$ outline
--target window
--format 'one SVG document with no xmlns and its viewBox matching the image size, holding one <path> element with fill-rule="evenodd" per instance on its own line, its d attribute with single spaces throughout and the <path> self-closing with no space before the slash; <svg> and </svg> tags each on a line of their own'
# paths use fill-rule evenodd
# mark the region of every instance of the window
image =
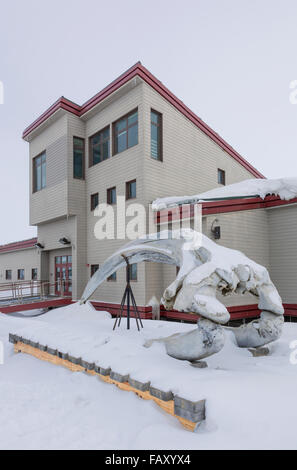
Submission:
<svg viewBox="0 0 297 470">
<path fill-rule="evenodd" d="M 107 204 L 116 204 L 116 187 L 112 187 L 112 188 L 107 189 Z"/>
<path fill-rule="evenodd" d="M 33 159 L 33 192 L 37 192 L 46 187 L 46 154 L 44 151 L 43 153 Z"/>
<path fill-rule="evenodd" d="M 85 140 L 81 138 L 75 137 L 73 139 L 73 177 L 76 179 L 84 179 L 84 171 L 85 151 Z"/>
<path fill-rule="evenodd" d="M 38 272 L 37 268 L 32 268 L 31 277 L 32 280 L 37 280 L 37 276 Z"/>
<path fill-rule="evenodd" d="M 126 183 L 126 200 L 136 198 L 136 180 L 134 180 Z"/>
<path fill-rule="evenodd" d="M 92 277 L 99 268 L 99 264 L 92 264 L 91 267 L 91 275 Z"/>
<path fill-rule="evenodd" d="M 25 277 L 24 273 L 24 269 L 18 269 L 18 280 L 24 280 Z"/>
<path fill-rule="evenodd" d="M 5 275 L 5 279 L 7 280 L 11 280 L 12 278 L 12 270 L 8 269 L 10 270 L 6 270 Z"/>
<path fill-rule="evenodd" d="M 107 281 L 116 281 L 116 273 L 115 271 L 112 275 L 107 278 Z"/>
<path fill-rule="evenodd" d="M 133 281 L 137 281 L 137 264 L 135 263 L 130 265 L 129 264 L 129 268 L 130 280 Z"/>
<path fill-rule="evenodd" d="M 89 166 L 92 166 L 100 162 L 109 158 L 110 156 L 110 130 L 109 126 L 92 136 L 89 141 Z"/>
<path fill-rule="evenodd" d="M 98 205 L 99 203 L 99 194 L 97 193 L 91 195 L 91 211 L 94 211 Z"/>
<path fill-rule="evenodd" d="M 153 110 L 151 110 L 151 157 L 157 160 L 162 161 L 162 114 L 159 113 Z"/>
<path fill-rule="evenodd" d="M 117 121 L 113 125 L 113 136 L 114 140 L 113 144 L 113 153 L 114 155 L 123 151 L 138 144 L 138 110 L 136 109 L 127 115 Z"/>
<path fill-rule="evenodd" d="M 218 169 L 218 183 L 224 185 L 226 184 L 226 178 L 225 171 L 221 169 Z"/>
</svg>

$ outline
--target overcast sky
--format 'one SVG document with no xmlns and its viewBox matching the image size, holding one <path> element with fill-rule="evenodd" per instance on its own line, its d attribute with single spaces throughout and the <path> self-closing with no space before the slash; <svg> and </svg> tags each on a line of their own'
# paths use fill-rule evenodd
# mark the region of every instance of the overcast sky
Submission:
<svg viewBox="0 0 297 470">
<path fill-rule="evenodd" d="M 35 227 L 29 227 L 28 146 L 21 138 L 22 130 L 37 117 L 62 94 L 80 105 L 129 67 L 139 60 L 173 92 L 267 177 L 297 176 L 297 106 L 289 103 L 290 82 L 297 79 L 297 0 L 214 0 L 116 0 L 109 2 L 98 0 L 52 0 L 47 2 L 38 0 L 10 0 L 1 3 L 0 20 L 0 80 L 4 85 L 4 104 L 0 104 L 0 243 L 28 238 L 36 234 Z"/>
</svg>

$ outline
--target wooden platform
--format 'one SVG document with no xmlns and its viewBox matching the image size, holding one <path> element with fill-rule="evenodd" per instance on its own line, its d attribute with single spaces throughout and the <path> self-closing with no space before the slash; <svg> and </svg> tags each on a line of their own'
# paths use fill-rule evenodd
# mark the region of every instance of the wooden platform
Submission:
<svg viewBox="0 0 297 470">
<path fill-rule="evenodd" d="M 87 363 L 81 358 L 77 358 L 69 357 L 68 354 L 61 353 L 57 350 L 53 350 L 37 343 L 37 344 L 13 334 L 9 334 L 9 341 L 14 344 L 15 353 L 26 353 L 40 360 L 46 361 L 56 365 L 65 367 L 73 372 L 85 372 L 91 375 L 96 376 L 105 382 L 115 385 L 121 390 L 133 392 L 142 399 L 148 400 L 152 400 L 166 412 L 171 415 L 177 418 L 182 425 L 188 430 L 193 432 L 197 427 L 205 418 L 205 400 L 201 400 L 194 402 L 187 400 L 175 395 L 171 392 L 159 390 L 151 386 L 150 382 L 142 383 L 132 379 L 128 376 L 124 376 L 109 369 L 105 369 L 94 364 Z"/>
</svg>

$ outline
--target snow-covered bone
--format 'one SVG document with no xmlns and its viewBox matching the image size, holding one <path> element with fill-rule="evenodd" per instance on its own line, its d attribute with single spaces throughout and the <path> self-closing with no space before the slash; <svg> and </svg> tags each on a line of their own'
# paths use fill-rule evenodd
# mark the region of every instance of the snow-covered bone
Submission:
<svg viewBox="0 0 297 470">
<path fill-rule="evenodd" d="M 179 231 L 165 231 L 158 234 L 148 235 L 127 244 L 106 260 L 100 268 L 89 281 L 82 296 L 81 303 L 86 302 L 100 285 L 105 280 L 114 272 L 126 265 L 123 255 L 128 259 L 131 264 L 143 261 L 150 261 L 175 265 L 180 268 L 177 276 L 171 285 L 166 288 L 161 301 L 166 308 L 186 312 L 194 312 L 211 321 L 213 326 L 209 329 L 209 322 L 197 322 L 198 331 L 176 336 L 174 339 L 163 339 L 168 354 L 179 359 L 197 360 L 211 355 L 220 350 L 223 345 L 221 330 L 218 325 L 228 323 L 230 316 L 226 308 L 216 297 L 216 293 L 220 292 L 224 295 L 232 293 L 242 294 L 248 291 L 259 298 L 259 308 L 265 310 L 262 314 L 260 319 L 247 325 L 243 325 L 239 329 L 233 328 L 239 347 L 256 347 L 261 346 L 277 339 L 281 333 L 284 312 L 281 299 L 269 276 L 267 269 L 251 260 L 242 253 L 216 244 L 204 235 L 189 229 L 183 229 Z M 205 333 L 206 329 L 208 338 L 212 335 L 212 341 L 205 341 Z M 189 353 L 196 340 L 195 352 Z"/>
</svg>

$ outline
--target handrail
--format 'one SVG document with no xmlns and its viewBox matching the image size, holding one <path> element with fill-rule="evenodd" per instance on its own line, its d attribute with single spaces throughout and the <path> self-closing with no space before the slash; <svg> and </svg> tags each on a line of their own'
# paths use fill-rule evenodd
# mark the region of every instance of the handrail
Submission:
<svg viewBox="0 0 297 470">
<path fill-rule="evenodd" d="M 40 280 L 28 281 L 16 281 L 8 283 L 0 283 L 0 305 L 2 306 L 6 303 L 14 303 L 21 304 L 30 298 L 33 301 L 38 300 L 42 300 L 49 297 L 71 297 L 71 293 L 69 291 L 72 286 L 72 280 L 66 280 L 62 279 L 54 282 Z"/>
</svg>

